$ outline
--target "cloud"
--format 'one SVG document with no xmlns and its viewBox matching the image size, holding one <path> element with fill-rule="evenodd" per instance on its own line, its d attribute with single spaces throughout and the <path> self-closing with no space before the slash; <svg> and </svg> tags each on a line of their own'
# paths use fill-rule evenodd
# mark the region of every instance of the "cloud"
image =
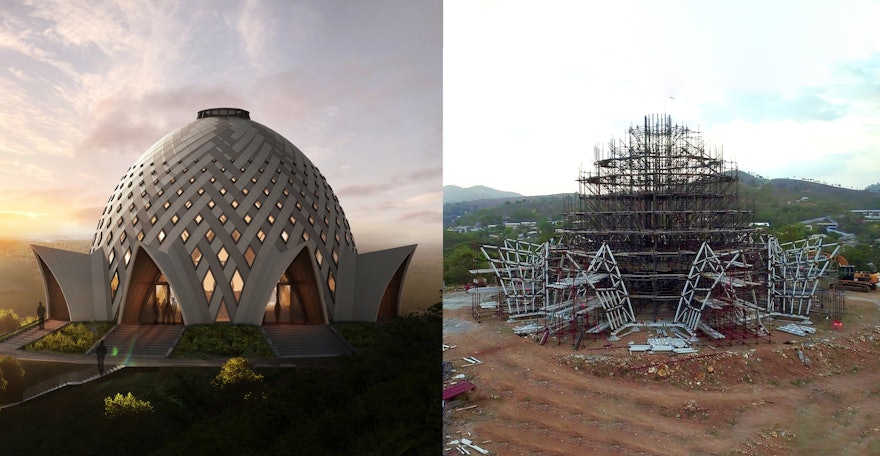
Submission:
<svg viewBox="0 0 880 456">
<path fill-rule="evenodd" d="M 26 162 L 4 158 L 0 158 L 0 174 L 21 176 L 46 182 L 51 182 L 53 177 L 53 173 L 45 168 Z"/>
<path fill-rule="evenodd" d="M 757 123 L 770 120 L 774 121 L 791 120 L 796 122 L 817 121 L 833 121 L 844 117 L 847 113 L 847 106 L 842 104 L 835 104 L 828 101 L 823 97 L 820 89 L 813 88 L 799 90 L 795 96 L 786 96 L 778 94 L 743 93 L 735 92 L 728 95 L 725 103 L 712 103 L 701 106 L 702 113 L 701 120 L 707 124 L 722 123 L 737 119 L 741 119 L 748 122 Z"/>
<path fill-rule="evenodd" d="M 437 211 L 424 210 L 422 211 L 415 211 L 406 213 L 400 216 L 397 220 L 400 221 L 409 221 L 436 224 L 439 226 L 442 222 L 442 211 Z"/>
</svg>

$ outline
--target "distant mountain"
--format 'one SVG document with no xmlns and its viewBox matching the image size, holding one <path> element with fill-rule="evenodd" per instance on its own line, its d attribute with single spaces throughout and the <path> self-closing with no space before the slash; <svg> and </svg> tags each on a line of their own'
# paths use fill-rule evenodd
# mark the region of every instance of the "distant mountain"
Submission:
<svg viewBox="0 0 880 456">
<path fill-rule="evenodd" d="M 788 179 L 784 178 L 770 179 L 740 170 L 738 174 L 740 203 L 744 209 L 754 210 L 754 221 L 769 222 L 772 226 L 795 223 L 812 218 L 826 215 L 841 218 L 837 220 L 847 226 L 857 223 L 855 219 L 848 221 L 851 209 L 880 209 L 880 194 L 876 191 L 854 190 L 810 180 Z M 577 201 L 577 194 L 559 194 L 543 196 L 488 198 L 444 204 L 444 226 L 498 223 L 502 220 L 518 221 L 537 220 L 544 218 L 559 219 L 569 206 Z"/>
<path fill-rule="evenodd" d="M 522 195 L 514 192 L 510 192 L 502 191 L 479 185 L 471 187 L 465 188 L 453 185 L 448 185 L 443 187 L 443 204 L 467 201 L 471 201 L 485 199 L 494 199 L 522 197 Z"/>
<path fill-rule="evenodd" d="M 880 192 L 880 183 L 876 183 L 870 185 L 865 188 L 866 191 L 876 192 Z"/>
</svg>

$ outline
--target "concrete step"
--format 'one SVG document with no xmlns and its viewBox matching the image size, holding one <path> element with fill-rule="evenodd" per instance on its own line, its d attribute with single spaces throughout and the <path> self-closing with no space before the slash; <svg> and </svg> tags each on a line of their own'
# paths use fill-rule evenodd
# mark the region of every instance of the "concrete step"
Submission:
<svg viewBox="0 0 880 456">
<path fill-rule="evenodd" d="M 113 353 L 113 348 L 117 350 L 118 356 L 129 357 L 167 357 L 172 351 L 184 329 L 183 325 L 160 325 L 118 325 L 105 337 L 104 341 L 109 353 Z M 88 352 L 93 354 L 97 345 Z"/>
<path fill-rule="evenodd" d="M 48 320 L 44 322 L 44 329 L 39 329 L 37 326 L 24 331 L 11 338 L 0 343 L 0 352 L 9 352 L 17 350 L 45 336 L 67 324 L 69 322 L 56 320 Z"/>
<path fill-rule="evenodd" d="M 268 341 L 278 356 L 284 358 L 337 356 L 353 352 L 351 345 L 340 336 L 328 325 L 263 325 L 262 329 Z"/>
</svg>

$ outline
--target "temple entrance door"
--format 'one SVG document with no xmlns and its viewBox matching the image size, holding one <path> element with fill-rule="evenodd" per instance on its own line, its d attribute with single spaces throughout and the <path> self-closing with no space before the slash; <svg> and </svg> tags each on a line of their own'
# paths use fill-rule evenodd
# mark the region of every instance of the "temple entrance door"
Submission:
<svg viewBox="0 0 880 456">
<path fill-rule="evenodd" d="M 305 324 L 307 320 L 304 308 L 298 293 L 294 289 L 290 296 L 291 306 L 291 322 L 298 324 Z"/>
<path fill-rule="evenodd" d="M 144 305 L 141 310 L 141 314 L 139 320 L 140 324 L 152 324 L 165 323 L 170 324 L 176 321 L 176 309 L 171 306 L 171 291 L 164 275 L 160 275 L 159 279 L 149 290 Z"/>
</svg>

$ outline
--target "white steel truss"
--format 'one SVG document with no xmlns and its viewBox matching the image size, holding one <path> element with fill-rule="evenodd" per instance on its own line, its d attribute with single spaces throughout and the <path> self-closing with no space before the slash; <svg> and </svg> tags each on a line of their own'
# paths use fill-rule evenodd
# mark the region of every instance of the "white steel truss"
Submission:
<svg viewBox="0 0 880 456">
<path fill-rule="evenodd" d="M 821 237 L 814 240 L 807 239 L 780 244 L 775 236 L 768 239 L 768 295 L 767 310 L 771 316 L 780 316 L 807 319 L 815 296 L 819 278 L 824 275 L 830 258 L 836 256 L 839 249 L 837 244 L 823 244 Z"/>
<path fill-rule="evenodd" d="M 546 272 L 545 263 L 545 257 L 548 246 L 544 244 L 534 244 L 521 241 L 507 239 L 501 247 L 488 245 L 484 245 L 481 250 L 498 279 L 506 298 L 508 313 L 511 317 L 535 315 L 540 313 L 543 306 L 545 276 Z"/>
</svg>

